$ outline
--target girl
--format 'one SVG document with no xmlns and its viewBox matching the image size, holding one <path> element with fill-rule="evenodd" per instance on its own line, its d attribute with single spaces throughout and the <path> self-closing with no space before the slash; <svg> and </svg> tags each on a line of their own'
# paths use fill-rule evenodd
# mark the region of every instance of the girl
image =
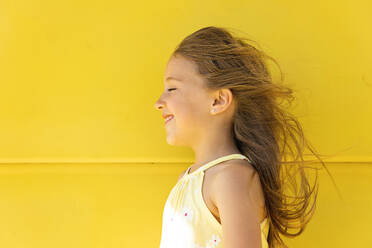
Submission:
<svg viewBox="0 0 372 248">
<path fill-rule="evenodd" d="M 156 108 L 162 111 L 167 135 L 167 142 L 172 145 L 191 147 L 195 153 L 195 163 L 182 172 L 177 183 L 172 189 L 164 206 L 162 231 L 160 248 L 199 248 L 203 247 L 230 248 L 248 247 L 252 248 L 287 247 L 279 235 L 296 236 L 302 232 L 314 213 L 318 190 L 314 191 L 317 181 L 311 189 L 304 173 L 303 149 L 305 145 L 320 159 L 305 139 L 299 122 L 281 105 L 284 100 L 293 100 L 292 90 L 284 85 L 274 83 L 269 72 L 265 59 L 271 59 L 277 64 L 275 60 L 248 43 L 248 39 L 235 37 L 225 28 L 211 26 L 199 30 L 186 37 L 175 50 L 167 63 L 164 80 L 165 90 L 155 104 Z M 295 202 L 288 202 L 289 195 L 284 194 L 285 181 L 293 182 L 294 177 L 284 165 L 288 155 L 296 159 L 290 167 L 299 164 L 298 170 L 301 180 L 300 190 L 293 184 L 296 193 Z M 305 211 L 313 194 L 315 198 L 309 212 Z M 300 228 L 299 233 L 293 234 L 288 232 L 288 228 Z M 287 138 L 291 138 L 293 147 L 288 142 Z M 292 153 L 286 153 L 285 147 Z M 301 221 L 296 226 L 295 221 Z"/>
</svg>

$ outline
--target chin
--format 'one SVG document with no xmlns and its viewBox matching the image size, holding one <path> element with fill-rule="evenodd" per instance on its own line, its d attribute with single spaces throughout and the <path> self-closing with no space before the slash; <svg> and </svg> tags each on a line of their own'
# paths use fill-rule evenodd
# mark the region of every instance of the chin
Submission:
<svg viewBox="0 0 372 248">
<path fill-rule="evenodd" d="M 167 143 L 170 145 L 175 145 L 175 142 L 174 137 L 172 137 L 168 135 L 166 139 Z"/>
<path fill-rule="evenodd" d="M 168 136 L 167 139 L 167 143 L 172 146 L 185 147 L 189 147 L 189 145 L 185 143 L 180 141 L 180 139 L 177 140 L 176 138 L 172 136 Z"/>
</svg>

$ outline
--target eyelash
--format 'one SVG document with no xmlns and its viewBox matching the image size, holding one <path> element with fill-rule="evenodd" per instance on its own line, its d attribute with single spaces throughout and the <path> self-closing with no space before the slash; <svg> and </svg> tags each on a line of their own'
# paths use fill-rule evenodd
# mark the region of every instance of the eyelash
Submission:
<svg viewBox="0 0 372 248">
<path fill-rule="evenodd" d="M 174 90 L 178 88 L 170 88 L 172 89 L 168 89 L 168 91 Z"/>
</svg>

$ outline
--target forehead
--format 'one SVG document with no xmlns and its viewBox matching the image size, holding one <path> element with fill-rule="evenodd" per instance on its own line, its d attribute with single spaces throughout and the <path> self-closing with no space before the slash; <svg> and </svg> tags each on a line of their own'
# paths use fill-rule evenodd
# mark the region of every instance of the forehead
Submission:
<svg viewBox="0 0 372 248">
<path fill-rule="evenodd" d="M 199 79 L 198 78 L 197 73 L 196 66 L 193 62 L 179 55 L 175 56 L 172 56 L 169 60 L 166 66 L 164 79 L 164 83 L 171 82 L 169 81 L 178 82 L 192 82 Z"/>
</svg>

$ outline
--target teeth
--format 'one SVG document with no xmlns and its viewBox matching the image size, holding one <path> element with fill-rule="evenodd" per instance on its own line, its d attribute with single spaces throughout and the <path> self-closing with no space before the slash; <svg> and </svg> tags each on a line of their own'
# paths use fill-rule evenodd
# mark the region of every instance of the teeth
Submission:
<svg viewBox="0 0 372 248">
<path fill-rule="evenodd" d="M 168 121 L 174 117 L 172 116 L 170 116 L 166 118 L 166 121 Z"/>
</svg>

